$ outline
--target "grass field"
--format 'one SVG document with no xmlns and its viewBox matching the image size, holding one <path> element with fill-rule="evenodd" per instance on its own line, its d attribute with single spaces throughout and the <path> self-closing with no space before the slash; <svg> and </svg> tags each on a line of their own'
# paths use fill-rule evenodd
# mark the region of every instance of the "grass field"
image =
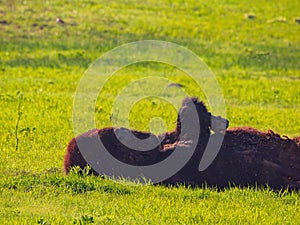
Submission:
<svg viewBox="0 0 300 225">
<path fill-rule="evenodd" d="M 104 53 L 122 44 L 140 40 L 161 40 L 173 42 L 183 46 L 198 54 L 211 69 L 219 82 L 226 102 L 227 117 L 231 127 L 247 125 L 264 130 L 271 129 L 278 133 L 292 137 L 300 134 L 300 24 L 296 21 L 300 16 L 300 2 L 295 0 L 271 1 L 240 1 L 236 0 L 192 1 L 171 0 L 155 1 L 57 1 L 10 1 L 0 0 L 0 152 L 0 224 L 210 224 L 298 224 L 300 220 L 300 193 L 274 192 L 267 189 L 245 189 L 233 188 L 220 192 L 206 188 L 189 189 L 184 187 L 174 188 L 135 184 L 127 181 L 117 181 L 73 174 L 65 176 L 62 170 L 66 145 L 73 136 L 72 117 L 72 105 L 77 85 L 89 65 Z M 206 102 L 203 93 L 181 72 L 170 66 L 152 63 L 140 63 L 123 69 L 110 79 L 98 99 L 95 109 L 98 127 L 111 126 L 110 111 L 116 95 L 133 80 L 157 74 L 184 84 L 189 94 L 201 97 Z M 145 99 L 134 106 L 130 119 L 130 127 L 141 130 L 149 130 L 149 121 L 154 117 L 160 116 L 165 120 L 168 130 L 173 130 L 177 112 L 169 105 L 154 99 Z M 63 20 L 64 24 L 56 22 L 57 16 Z M 162 114 L 168 110 L 170 114 Z"/>
</svg>

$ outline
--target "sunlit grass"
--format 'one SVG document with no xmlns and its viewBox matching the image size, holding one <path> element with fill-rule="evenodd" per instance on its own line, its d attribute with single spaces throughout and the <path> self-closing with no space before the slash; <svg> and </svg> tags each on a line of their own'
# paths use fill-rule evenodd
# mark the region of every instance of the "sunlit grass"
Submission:
<svg viewBox="0 0 300 225">
<path fill-rule="evenodd" d="M 73 137 L 72 108 L 77 85 L 89 65 L 104 53 L 119 45 L 134 41 L 154 39 L 175 42 L 195 52 L 206 62 L 216 76 L 222 90 L 231 127 L 248 125 L 263 130 L 271 129 L 278 133 L 292 137 L 300 134 L 300 119 L 299 24 L 293 19 L 299 16 L 299 3 L 294 1 L 206 1 L 79 1 L 71 3 L 67 1 L 17 1 L 0 1 L 0 148 L 1 152 L 0 165 L 0 224 L 200 224 L 297 224 L 300 219 L 299 193 L 276 193 L 270 190 L 233 188 L 223 191 L 204 188 L 193 189 L 181 187 L 173 188 L 136 184 L 126 181 L 115 181 L 95 177 L 67 176 L 62 173 L 63 159 L 68 141 Z M 134 83 L 141 78 L 157 76 L 182 84 L 189 95 L 197 96 L 209 106 L 205 95 L 187 75 L 173 67 L 156 63 L 142 63 L 124 68 L 109 79 L 99 96 L 95 108 L 96 126 L 100 127 L 129 124 L 131 128 L 159 132 L 163 129 L 172 130 L 176 119 L 176 108 L 165 101 L 154 97 L 150 97 L 137 102 L 133 107 L 128 117 L 119 117 L 118 113 L 114 114 L 118 120 L 111 120 L 113 104 L 116 98 L 126 87 L 130 86 L 133 97 L 139 96 L 144 90 Z M 177 98 L 179 89 L 172 87 L 163 96 Z M 16 125 L 20 111 L 21 115 L 18 130 L 18 149 L 16 152 Z M 56 17 L 60 17 L 65 23 L 56 23 Z M 159 116 L 164 122 L 160 120 L 151 120 Z M 255 19 L 248 16 L 255 15 Z"/>
</svg>

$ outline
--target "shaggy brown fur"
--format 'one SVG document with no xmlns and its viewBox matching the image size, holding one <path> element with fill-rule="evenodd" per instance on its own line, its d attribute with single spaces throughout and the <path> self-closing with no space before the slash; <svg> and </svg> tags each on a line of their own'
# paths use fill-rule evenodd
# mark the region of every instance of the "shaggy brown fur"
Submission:
<svg viewBox="0 0 300 225">
<path fill-rule="evenodd" d="M 204 172 L 195 172 L 195 168 L 185 168 L 164 183 L 177 183 L 183 181 L 189 184 L 196 185 L 202 185 L 205 183 L 209 186 L 224 188 L 229 186 L 230 184 L 242 187 L 253 186 L 264 187 L 268 186 L 274 190 L 287 189 L 300 189 L 300 137 L 292 139 L 285 137 L 284 138 L 270 130 L 266 132 L 262 132 L 250 127 L 238 127 L 226 130 L 222 146 L 217 156 L 211 165 Z M 198 145 L 196 152 L 201 156 L 204 150 L 204 146 Z M 221 133 L 214 133 L 210 138 L 216 138 Z M 200 162 L 199 157 L 195 161 Z M 197 166 L 196 162 L 192 167 Z"/>
<path fill-rule="evenodd" d="M 300 136 L 298 137 L 294 137 L 293 139 L 299 146 L 300 144 Z"/>
</svg>

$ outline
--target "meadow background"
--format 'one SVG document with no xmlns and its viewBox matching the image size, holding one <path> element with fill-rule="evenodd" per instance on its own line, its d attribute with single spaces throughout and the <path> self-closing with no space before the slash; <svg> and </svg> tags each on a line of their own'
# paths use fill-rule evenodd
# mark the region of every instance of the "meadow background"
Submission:
<svg viewBox="0 0 300 225">
<path fill-rule="evenodd" d="M 0 207 L 0 224 L 203 224 L 298 224 L 300 220 L 300 194 L 295 192 L 289 193 L 256 188 L 248 189 L 231 188 L 221 192 L 206 188 L 170 188 L 97 178 L 73 174 L 65 176 L 62 170 L 66 145 L 73 136 L 72 119 L 72 105 L 77 85 L 88 66 L 101 55 L 119 45 L 138 40 L 165 40 L 184 46 L 200 56 L 215 74 L 223 92 L 230 126 L 248 125 L 264 130 L 271 129 L 278 133 L 292 137 L 300 134 L 300 40 L 300 1 L 294 0 L 270 1 L 266 0 L 240 1 L 236 0 L 190 1 L 179 0 L 147 1 L 66 1 L 62 0 L 44 1 L 10 1 L 0 0 Z M 111 106 L 117 94 L 132 81 L 155 74 L 161 75 L 183 84 L 189 93 L 207 101 L 201 91 L 181 72 L 169 66 L 151 63 L 141 63 L 121 70 L 112 78 L 100 95 L 95 109 L 98 127 L 110 126 L 114 121 L 110 120 Z M 154 99 L 145 99 L 134 106 L 130 118 L 130 127 L 147 131 L 152 117 L 160 116 L 166 121 L 168 130 L 173 129 L 177 111 L 165 102 Z M 58 16 L 64 23 L 57 21 Z"/>
</svg>

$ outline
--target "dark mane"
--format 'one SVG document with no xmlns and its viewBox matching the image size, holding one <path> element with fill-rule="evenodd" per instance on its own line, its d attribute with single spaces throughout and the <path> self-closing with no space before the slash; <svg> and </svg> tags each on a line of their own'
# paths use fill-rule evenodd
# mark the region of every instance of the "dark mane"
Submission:
<svg viewBox="0 0 300 225">
<path fill-rule="evenodd" d="M 203 102 L 199 101 L 197 97 L 194 97 L 190 98 L 185 98 L 179 111 L 177 121 L 177 127 L 176 129 L 179 133 L 182 129 L 182 124 L 183 122 L 187 122 L 187 124 L 198 123 L 200 124 L 201 134 L 204 135 L 204 134 L 208 135 L 210 134 L 210 130 L 209 129 L 211 126 L 211 114 L 208 112 L 206 107 Z M 199 117 L 195 118 L 197 121 L 199 118 L 199 122 L 195 121 L 192 121 L 192 114 L 191 110 L 195 108 Z"/>
</svg>

